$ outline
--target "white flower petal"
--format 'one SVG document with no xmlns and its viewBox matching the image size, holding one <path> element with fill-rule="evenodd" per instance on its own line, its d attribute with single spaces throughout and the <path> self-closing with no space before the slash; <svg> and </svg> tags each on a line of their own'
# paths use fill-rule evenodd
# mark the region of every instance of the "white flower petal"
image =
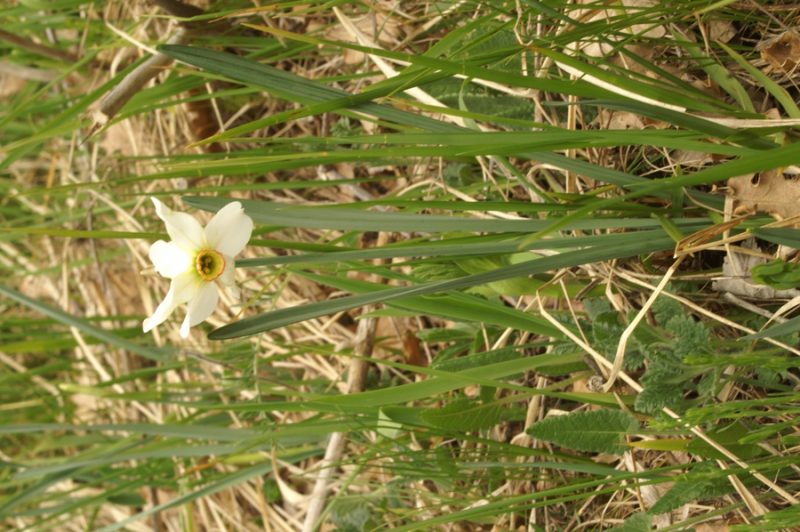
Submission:
<svg viewBox="0 0 800 532">
<path fill-rule="evenodd" d="M 218 279 L 226 288 L 231 285 L 235 284 L 235 258 L 231 256 L 227 255 L 223 255 L 225 266 L 223 271 L 220 275 Z"/>
<path fill-rule="evenodd" d="M 205 237 L 209 246 L 226 255 L 234 256 L 240 253 L 250 239 L 254 224 L 251 218 L 245 214 L 241 202 L 233 202 L 228 204 L 215 214 L 205 228 Z"/>
<path fill-rule="evenodd" d="M 189 329 L 205 320 L 212 314 L 216 307 L 219 299 L 217 287 L 214 283 L 203 283 L 201 289 L 189 303 L 187 314 L 181 326 L 180 331 L 181 337 L 186 338 L 189 336 Z"/>
<path fill-rule="evenodd" d="M 205 237 L 205 233 L 199 222 L 189 214 L 173 211 L 153 196 L 152 200 L 155 206 L 157 215 L 164 221 L 167 231 L 173 242 L 186 251 L 191 252 L 204 248 L 207 244 Z"/>
<path fill-rule="evenodd" d="M 201 283 L 197 277 L 193 272 L 188 272 L 177 276 L 172 281 L 168 293 L 152 315 L 143 321 L 143 331 L 148 332 L 165 321 L 172 313 L 176 307 L 195 298 L 201 287 Z"/>
<path fill-rule="evenodd" d="M 240 298 L 240 291 L 235 281 L 235 258 L 224 254 L 225 268 L 219 278 L 217 279 L 222 286 L 227 290 L 236 303 L 238 303 Z"/>
<path fill-rule="evenodd" d="M 239 287 L 235 285 L 231 285 L 226 287 L 227 290 L 232 300 L 234 305 L 238 305 L 241 300 L 241 291 Z"/>
<path fill-rule="evenodd" d="M 167 242 L 159 240 L 152 244 L 149 251 L 149 256 L 157 272 L 161 275 L 171 279 L 182 273 L 189 271 L 192 267 L 192 257 L 181 248 L 172 242 Z"/>
</svg>

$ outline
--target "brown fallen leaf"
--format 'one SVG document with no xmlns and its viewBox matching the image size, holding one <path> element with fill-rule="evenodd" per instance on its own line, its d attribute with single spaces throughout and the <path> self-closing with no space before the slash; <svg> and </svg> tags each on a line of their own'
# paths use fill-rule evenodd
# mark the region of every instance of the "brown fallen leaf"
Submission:
<svg viewBox="0 0 800 532">
<path fill-rule="evenodd" d="M 800 60 L 800 35 L 793 30 L 787 30 L 784 33 L 761 42 L 757 48 L 760 52 L 762 58 L 771 66 L 773 70 L 789 73 L 793 72 L 797 67 Z"/>
<path fill-rule="evenodd" d="M 752 174 L 728 179 L 728 188 L 734 202 L 733 215 L 738 216 L 759 212 L 768 213 L 780 221 L 800 214 L 800 181 L 785 175 L 781 169 L 775 169 L 757 174 Z"/>
<path fill-rule="evenodd" d="M 727 43 L 736 35 L 737 31 L 731 21 L 718 19 L 716 20 L 712 20 L 708 25 L 708 29 L 709 39 L 712 41 Z"/>
<path fill-rule="evenodd" d="M 427 366 L 427 361 L 423 352 L 420 341 L 413 331 L 408 329 L 404 332 L 403 339 L 403 349 L 406 363 L 412 365 L 424 367 Z"/>
<path fill-rule="evenodd" d="M 637 114 L 624 111 L 617 111 L 602 109 L 598 114 L 597 122 L 599 123 L 600 127 L 614 130 L 625 129 L 632 129 L 637 130 L 644 129 L 645 125 L 643 121 Z"/>
<path fill-rule="evenodd" d="M 400 22 L 394 18 L 390 18 L 379 11 L 375 10 L 364 16 L 351 18 L 355 25 L 360 31 L 371 39 L 383 45 L 390 45 L 399 39 L 403 31 Z M 356 39 L 341 25 L 333 25 L 325 33 L 325 37 L 331 40 L 352 42 Z M 343 53 L 344 62 L 349 65 L 358 64 L 364 61 L 366 57 L 364 53 L 346 48 Z"/>
</svg>

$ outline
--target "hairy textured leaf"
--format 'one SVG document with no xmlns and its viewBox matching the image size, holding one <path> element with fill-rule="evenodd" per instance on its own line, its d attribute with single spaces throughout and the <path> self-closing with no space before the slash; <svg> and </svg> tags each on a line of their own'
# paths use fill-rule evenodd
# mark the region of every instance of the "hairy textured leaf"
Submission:
<svg viewBox="0 0 800 532">
<path fill-rule="evenodd" d="M 635 432 L 639 427 L 637 420 L 629 414 L 618 410 L 597 410 L 550 417 L 536 423 L 528 429 L 528 434 L 537 438 L 555 443 L 571 449 L 590 452 L 603 452 L 617 455 L 625 450 L 624 436 Z"/>
<path fill-rule="evenodd" d="M 636 513 L 629 517 L 625 522 L 610 529 L 609 532 L 650 532 L 652 529 L 652 518 L 650 515 L 643 513 Z"/>
<path fill-rule="evenodd" d="M 422 411 L 421 417 L 424 421 L 439 428 L 447 430 L 466 432 L 488 428 L 500 422 L 503 418 L 503 408 L 497 403 L 483 404 L 476 400 L 466 399 L 458 399 L 441 408 Z"/>
<path fill-rule="evenodd" d="M 726 477 L 719 474 L 720 470 L 714 465 L 707 462 L 699 462 L 692 470 L 693 474 L 685 480 L 681 480 L 675 483 L 648 511 L 652 514 L 666 513 L 693 501 L 717 497 L 731 492 L 733 487 Z"/>
</svg>

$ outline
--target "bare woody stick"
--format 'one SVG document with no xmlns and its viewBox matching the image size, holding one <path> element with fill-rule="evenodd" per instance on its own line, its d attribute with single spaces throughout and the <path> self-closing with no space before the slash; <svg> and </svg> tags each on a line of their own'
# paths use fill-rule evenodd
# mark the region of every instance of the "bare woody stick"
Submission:
<svg viewBox="0 0 800 532">
<path fill-rule="evenodd" d="M 95 124 L 92 129 L 91 134 L 111 120 L 127 102 L 151 80 L 175 61 L 164 54 L 156 53 L 140 65 L 129 74 L 103 98 L 99 105 L 99 109 L 95 113 Z M 174 35 L 168 40 L 166 44 L 181 44 L 187 41 L 193 31 L 201 29 L 204 33 L 225 31 L 231 28 L 226 22 L 209 23 L 205 21 L 200 29 L 197 24 L 187 21 L 181 23 Z M 154 4 L 173 16 L 183 18 L 190 18 L 205 14 L 204 10 L 177 0 L 152 0 Z"/>
<path fill-rule="evenodd" d="M 161 53 L 157 53 L 146 60 L 132 71 L 101 100 L 98 111 L 95 117 L 96 124 L 95 129 L 113 118 L 125 104 L 151 80 L 172 63 L 173 59 Z M 186 37 L 186 31 L 179 27 L 175 34 L 168 40 L 168 44 L 180 44 Z"/>
<path fill-rule="evenodd" d="M 20 48 L 41 56 L 69 63 L 73 63 L 78 61 L 78 57 L 71 53 L 55 48 L 37 43 L 27 38 L 0 29 L 0 40 L 8 42 Z"/>
<path fill-rule="evenodd" d="M 324 507 L 330 483 L 338 461 L 341 457 L 345 442 L 344 433 L 337 432 L 332 434 L 329 440 L 324 457 L 318 465 L 319 472 L 311 494 L 302 529 L 303 532 L 313 532 Z M 359 321 L 356 336 L 354 350 L 355 357 L 351 358 L 348 372 L 347 393 L 357 393 L 363 389 L 366 375 L 367 365 L 366 359 L 370 357 L 373 351 L 376 320 L 372 318 L 363 318 Z"/>
</svg>

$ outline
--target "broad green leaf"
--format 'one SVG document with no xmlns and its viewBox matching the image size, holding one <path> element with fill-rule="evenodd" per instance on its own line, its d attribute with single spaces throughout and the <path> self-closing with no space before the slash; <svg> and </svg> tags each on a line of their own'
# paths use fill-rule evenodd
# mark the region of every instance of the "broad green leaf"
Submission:
<svg viewBox="0 0 800 532">
<path fill-rule="evenodd" d="M 640 512 L 634 514 L 626 519 L 624 523 L 613 527 L 608 532 L 651 532 L 652 528 L 652 516 L 644 512 Z"/>
<path fill-rule="evenodd" d="M 484 404 L 476 399 L 463 398 L 454 401 L 441 408 L 422 410 L 421 417 L 424 422 L 447 431 L 467 432 L 489 428 L 503 420 L 504 410 L 502 406 L 496 402 Z"/>
<path fill-rule="evenodd" d="M 784 322 L 767 328 L 758 332 L 742 337 L 741 340 L 750 340 L 766 338 L 776 338 L 794 333 L 800 330 L 800 315 Z"/>
<path fill-rule="evenodd" d="M 620 454 L 626 450 L 625 436 L 634 434 L 639 428 L 639 422 L 631 415 L 620 410 L 601 409 L 548 417 L 532 425 L 527 432 L 531 436 L 579 451 Z"/>
</svg>

